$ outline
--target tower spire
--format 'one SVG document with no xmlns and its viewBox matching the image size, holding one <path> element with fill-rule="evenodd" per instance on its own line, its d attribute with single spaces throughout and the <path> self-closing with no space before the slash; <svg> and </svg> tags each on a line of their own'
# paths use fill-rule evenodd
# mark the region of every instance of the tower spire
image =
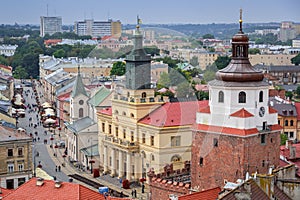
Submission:
<svg viewBox="0 0 300 200">
<path fill-rule="evenodd" d="M 242 21 L 243 23 L 242 16 L 242 9 L 240 9 L 240 17 L 239 21 L 240 27 L 240 32 L 243 33 L 242 28 Z"/>
</svg>

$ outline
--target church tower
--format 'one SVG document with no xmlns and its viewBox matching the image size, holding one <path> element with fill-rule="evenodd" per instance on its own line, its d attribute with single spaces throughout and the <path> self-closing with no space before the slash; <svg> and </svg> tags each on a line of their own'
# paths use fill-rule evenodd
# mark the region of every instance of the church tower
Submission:
<svg viewBox="0 0 300 200">
<path fill-rule="evenodd" d="M 78 73 L 73 87 L 72 92 L 70 96 L 70 119 L 71 123 L 81 118 L 88 116 L 88 106 L 87 102 L 89 99 L 89 97 L 85 89 L 85 87 L 83 83 L 80 71 L 80 67 L 78 64 Z"/>
<path fill-rule="evenodd" d="M 248 56 L 248 37 L 243 33 L 242 26 L 242 11 L 241 11 L 239 32 L 232 37 L 232 60 L 226 68 L 219 70 L 216 74 L 216 79 L 209 83 L 209 106 L 199 110 L 196 117 L 196 124 L 193 131 L 192 158 L 191 172 L 192 180 L 192 187 L 199 187 L 200 190 L 213 188 L 217 186 L 222 187 L 226 181 L 235 182 L 239 179 L 244 179 L 247 172 L 251 175 L 256 172 L 261 173 L 267 173 L 270 167 L 277 167 L 279 164 L 280 148 L 280 132 L 281 128 L 277 123 L 277 112 L 268 106 L 268 84 L 263 81 L 263 76 L 262 72 L 258 71 L 250 64 Z"/>
</svg>

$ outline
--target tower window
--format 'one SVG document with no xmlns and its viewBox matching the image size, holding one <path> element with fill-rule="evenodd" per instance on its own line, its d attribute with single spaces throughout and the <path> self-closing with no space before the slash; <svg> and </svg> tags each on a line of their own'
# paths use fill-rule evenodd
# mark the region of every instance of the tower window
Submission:
<svg viewBox="0 0 300 200">
<path fill-rule="evenodd" d="M 246 93 L 242 91 L 242 92 L 239 93 L 239 103 L 246 103 Z"/>
<path fill-rule="evenodd" d="M 223 91 L 219 91 L 218 100 L 219 103 L 223 103 L 224 101 L 224 92 Z"/>
<path fill-rule="evenodd" d="M 262 167 L 266 166 L 265 165 L 265 160 L 262 160 Z"/>
<path fill-rule="evenodd" d="M 218 140 L 219 139 L 215 138 L 213 140 L 213 145 L 214 147 L 218 147 Z"/>
<path fill-rule="evenodd" d="M 146 98 L 146 92 L 143 92 L 142 94 L 142 98 Z"/>
<path fill-rule="evenodd" d="M 263 91 L 260 91 L 259 96 L 259 102 L 263 102 Z"/>
<path fill-rule="evenodd" d="M 79 105 L 83 105 L 84 101 L 82 100 L 80 100 L 79 103 Z"/>
<path fill-rule="evenodd" d="M 261 134 L 261 144 L 265 144 L 266 142 L 266 135 L 265 134 Z"/>
<path fill-rule="evenodd" d="M 199 164 L 201 166 L 203 166 L 203 157 L 200 157 Z"/>
</svg>

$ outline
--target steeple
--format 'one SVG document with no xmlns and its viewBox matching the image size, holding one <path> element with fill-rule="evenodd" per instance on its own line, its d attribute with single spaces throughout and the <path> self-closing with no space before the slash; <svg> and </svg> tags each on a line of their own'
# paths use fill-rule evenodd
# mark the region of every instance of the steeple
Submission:
<svg viewBox="0 0 300 200">
<path fill-rule="evenodd" d="M 147 55 L 143 47 L 143 36 L 141 33 L 140 28 L 141 20 L 138 15 L 137 18 L 137 23 L 135 32 L 133 36 L 134 46 L 133 50 L 131 52 L 126 58 L 126 88 L 135 90 L 140 89 L 150 89 L 151 87 L 151 59 L 150 55 Z"/>
<path fill-rule="evenodd" d="M 84 94 L 82 95 L 88 96 L 84 87 L 84 84 L 83 84 L 80 72 L 80 66 L 78 63 L 78 72 L 75 82 L 75 84 L 74 84 L 71 96 L 73 98 L 79 95 L 80 94 Z"/>
<path fill-rule="evenodd" d="M 240 11 L 239 28 L 239 32 L 233 36 L 232 41 L 232 59 L 228 66 L 226 68 L 219 70 L 216 74 L 216 79 L 219 80 L 230 82 L 255 82 L 262 81 L 263 79 L 263 73 L 259 71 L 256 70 L 251 64 L 248 57 L 248 51 L 249 45 L 248 43 L 249 39 L 247 35 L 243 33 L 242 26 L 242 8 Z"/>
</svg>

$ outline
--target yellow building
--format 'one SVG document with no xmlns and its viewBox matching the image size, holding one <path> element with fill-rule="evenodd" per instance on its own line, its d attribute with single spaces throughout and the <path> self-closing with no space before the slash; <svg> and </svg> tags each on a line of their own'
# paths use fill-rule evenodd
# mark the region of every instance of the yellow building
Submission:
<svg viewBox="0 0 300 200">
<path fill-rule="evenodd" d="M 129 180 L 138 180 L 143 177 L 146 178 L 146 173 L 151 167 L 157 172 L 161 172 L 166 164 L 172 162 L 175 169 L 182 167 L 185 160 L 190 160 L 191 156 L 191 149 L 192 133 L 190 128 L 195 119 L 196 111 L 201 104 L 198 102 L 181 102 L 171 103 L 160 97 L 155 97 L 154 90 L 151 86 L 151 57 L 145 53 L 142 43 L 143 38 L 138 27 L 134 36 L 134 48 L 130 54 L 126 57 L 126 79 L 125 88 L 116 89 L 113 95 L 112 102 L 112 106 L 98 112 L 98 127 L 99 132 L 98 136 L 99 142 L 100 166 L 105 174 L 109 174 L 113 176 L 124 177 Z"/>
<path fill-rule="evenodd" d="M 111 32 L 112 36 L 117 38 L 121 37 L 122 29 L 122 25 L 120 21 L 112 21 L 111 24 Z"/>
<path fill-rule="evenodd" d="M 32 176 L 32 141 L 31 137 L 27 136 L 25 132 L 20 132 L 13 129 L 4 127 L 5 126 L 0 126 L 0 152 L 1 150 L 0 159 L 0 187 L 10 189 L 14 189 L 29 180 Z"/>
<path fill-rule="evenodd" d="M 249 60 L 250 62 L 253 66 L 258 64 L 269 65 L 292 65 L 291 60 L 292 58 L 296 56 L 297 55 L 283 54 L 256 54 L 254 55 L 249 55 Z"/>
</svg>

